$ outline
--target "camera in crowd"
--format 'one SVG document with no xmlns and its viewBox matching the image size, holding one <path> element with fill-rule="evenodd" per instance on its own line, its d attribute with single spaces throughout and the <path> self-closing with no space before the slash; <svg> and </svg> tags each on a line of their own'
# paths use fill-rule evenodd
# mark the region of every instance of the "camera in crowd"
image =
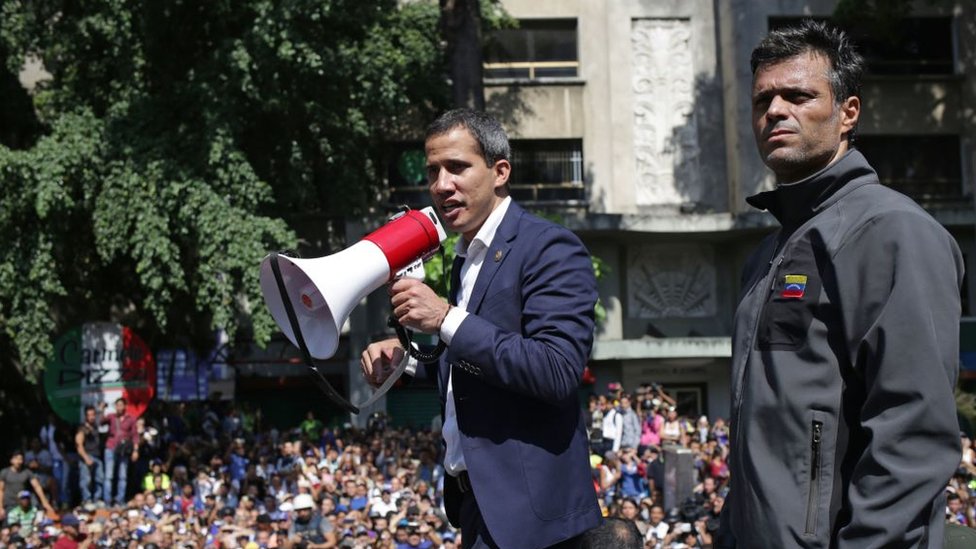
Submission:
<svg viewBox="0 0 976 549">
<path fill-rule="evenodd" d="M 642 411 L 651 411 L 658 407 L 661 401 L 655 396 L 661 392 L 662 392 L 662 386 L 656 382 L 641 384 L 638 394 L 640 398 L 639 406 Z"/>
</svg>

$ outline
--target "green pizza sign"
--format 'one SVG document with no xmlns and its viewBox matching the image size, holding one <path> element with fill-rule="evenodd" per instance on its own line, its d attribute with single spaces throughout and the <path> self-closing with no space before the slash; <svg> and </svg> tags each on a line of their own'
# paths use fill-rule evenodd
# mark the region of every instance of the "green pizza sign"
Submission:
<svg viewBox="0 0 976 549">
<path fill-rule="evenodd" d="M 84 407 L 88 405 L 97 406 L 102 402 L 110 406 L 119 398 L 126 398 L 128 414 L 137 417 L 142 414 L 154 396 L 156 384 L 156 368 L 152 354 L 141 338 L 126 327 L 111 323 L 87 323 L 66 333 L 56 342 L 53 356 L 49 359 L 44 376 L 44 388 L 52 408 L 62 419 L 78 424 L 83 416 Z"/>
</svg>

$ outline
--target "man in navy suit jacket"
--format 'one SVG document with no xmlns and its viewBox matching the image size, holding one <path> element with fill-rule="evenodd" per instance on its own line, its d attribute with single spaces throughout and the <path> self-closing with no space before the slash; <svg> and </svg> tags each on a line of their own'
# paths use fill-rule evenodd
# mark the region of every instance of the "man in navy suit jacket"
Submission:
<svg viewBox="0 0 976 549">
<path fill-rule="evenodd" d="M 445 113 L 427 129 L 425 144 L 430 197 L 447 227 L 463 236 L 458 242 L 450 304 L 420 281 L 403 278 L 389 287 L 394 315 L 404 327 L 439 336 L 448 346 L 440 362 L 429 365 L 425 374 L 437 377 L 444 411 L 445 467 L 445 505 L 452 523 L 461 527 L 465 548 L 535 549 L 580 547 L 580 534 L 600 523 L 600 512 L 590 475 L 586 433 L 577 392 L 593 339 L 596 284 L 588 251 L 571 231 L 526 212 L 509 198 L 510 152 L 507 135 L 496 120 L 481 112 L 461 109 Z M 394 339 L 372 344 L 362 355 L 362 370 L 371 383 L 380 384 L 403 353 Z"/>
</svg>

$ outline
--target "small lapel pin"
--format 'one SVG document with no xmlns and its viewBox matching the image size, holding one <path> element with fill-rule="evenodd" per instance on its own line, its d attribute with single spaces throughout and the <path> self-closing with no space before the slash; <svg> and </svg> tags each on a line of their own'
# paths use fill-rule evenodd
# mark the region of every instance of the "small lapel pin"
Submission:
<svg viewBox="0 0 976 549">
<path fill-rule="evenodd" d="M 496 250 L 494 257 L 494 262 L 499 262 L 502 258 L 504 253 L 500 250 Z"/>
</svg>

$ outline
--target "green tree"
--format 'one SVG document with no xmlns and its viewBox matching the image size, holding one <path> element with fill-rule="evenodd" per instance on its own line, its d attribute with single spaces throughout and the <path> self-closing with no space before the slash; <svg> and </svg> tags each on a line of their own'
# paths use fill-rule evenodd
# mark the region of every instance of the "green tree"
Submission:
<svg viewBox="0 0 976 549">
<path fill-rule="evenodd" d="M 0 47 L 6 71 L 0 71 L 0 105 L 24 100 L 23 90 L 9 84 L 29 53 L 37 56 L 51 75 L 31 96 L 36 117 L 3 117 L 19 125 L 0 130 L 0 327 L 0 366 L 33 380 L 42 369 L 56 335 L 87 320 L 111 320 L 131 326 L 152 346 L 183 345 L 206 348 L 216 327 L 266 341 L 274 329 L 257 285 L 258 263 L 269 249 L 295 248 L 300 244 L 291 226 L 314 218 L 319 241 L 303 243 L 323 248 L 326 236 L 341 241 L 342 215 L 369 215 L 383 189 L 380 148 L 387 137 L 426 120 L 446 103 L 449 91 L 437 35 L 438 7 L 432 3 L 389 0 L 216 0 L 207 2 L 138 0 L 0 0 Z"/>
</svg>

